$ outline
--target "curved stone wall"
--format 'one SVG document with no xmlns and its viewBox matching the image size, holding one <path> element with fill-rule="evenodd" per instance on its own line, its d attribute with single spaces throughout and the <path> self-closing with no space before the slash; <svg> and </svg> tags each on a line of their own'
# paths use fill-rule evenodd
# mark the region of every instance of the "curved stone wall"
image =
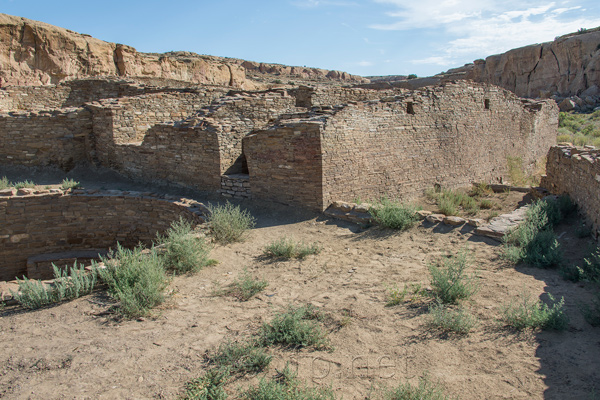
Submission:
<svg viewBox="0 0 600 400">
<path fill-rule="evenodd" d="M 119 243 L 127 247 L 133 247 L 139 243 L 150 244 L 158 232 L 163 233 L 174 220 L 178 220 L 180 216 L 191 221 L 194 225 L 203 222 L 206 209 L 202 204 L 192 200 L 146 193 L 114 191 L 88 191 L 84 190 L 64 191 L 57 189 L 36 191 L 32 189 L 11 189 L 0 191 L 0 276 L 0 280 L 12 280 L 16 277 L 27 276 L 27 258 L 42 254 L 93 249 L 106 249 Z"/>
</svg>

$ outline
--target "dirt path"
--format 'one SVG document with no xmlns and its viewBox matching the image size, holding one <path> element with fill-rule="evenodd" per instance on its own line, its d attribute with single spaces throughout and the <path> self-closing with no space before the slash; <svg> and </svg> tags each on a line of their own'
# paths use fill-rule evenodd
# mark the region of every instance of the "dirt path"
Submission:
<svg viewBox="0 0 600 400">
<path fill-rule="evenodd" d="M 314 304 L 330 314 L 335 322 L 329 329 L 334 352 L 287 351 L 271 348 L 275 360 L 264 375 L 270 376 L 289 360 L 297 366 L 300 378 L 311 384 L 331 385 L 337 395 L 346 399 L 363 399 L 374 385 L 396 385 L 400 380 L 414 380 L 425 373 L 444 384 L 448 393 L 464 399 L 492 399 L 505 398 L 542 399 L 589 398 L 600 377 L 600 329 L 587 325 L 578 311 L 578 304 L 591 298 L 591 288 L 562 280 L 557 272 L 523 267 L 513 268 L 499 259 L 499 243 L 469 234 L 469 228 L 421 225 L 400 234 L 373 228 L 362 230 L 355 225 L 328 220 L 316 214 L 273 204 L 246 203 L 259 222 L 244 243 L 215 247 L 210 255 L 220 263 L 194 275 L 174 278 L 170 287 L 174 294 L 155 319 L 117 322 L 102 314 L 110 304 L 102 292 L 50 308 L 26 313 L 12 306 L 0 311 L 0 399 L 115 399 L 178 398 L 186 382 L 203 374 L 203 356 L 225 339 L 249 335 L 274 313 L 290 304 Z M 439 256 L 468 247 L 481 289 L 466 306 L 480 321 L 471 335 L 460 337 L 438 335 L 427 327 L 426 308 L 403 305 L 385 308 L 386 288 L 392 284 L 419 283 L 428 286 L 427 263 Z M 503 329 L 497 321 L 501 305 L 524 290 L 537 297 L 548 291 L 558 297 L 564 296 L 571 319 L 570 329 L 562 333 L 545 332 L 516 334 Z M 261 257 L 264 246 L 283 236 L 321 244 L 323 251 L 302 261 L 270 261 Z M 267 290 L 244 304 L 232 298 L 213 296 L 214 290 L 231 282 L 245 269 L 269 282 Z M 569 245 L 568 260 L 577 259 L 587 242 L 575 237 L 572 221 L 558 227 L 562 243 Z M 243 379 L 228 388 L 234 393 L 237 386 L 256 382 L 260 376 Z"/>
</svg>

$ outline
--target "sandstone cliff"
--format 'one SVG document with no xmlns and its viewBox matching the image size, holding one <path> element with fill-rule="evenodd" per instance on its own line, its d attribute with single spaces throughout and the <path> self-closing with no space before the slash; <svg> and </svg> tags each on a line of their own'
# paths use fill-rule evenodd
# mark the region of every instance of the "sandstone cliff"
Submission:
<svg viewBox="0 0 600 400">
<path fill-rule="evenodd" d="M 162 54 L 137 52 L 133 47 L 107 42 L 82 34 L 48 24 L 10 15 L 0 14 L 0 76 L 4 85 L 38 85 L 55 84 L 65 80 L 95 76 L 113 75 L 134 78 L 155 78 L 182 81 L 194 84 L 209 84 L 230 86 L 254 90 L 258 84 L 246 76 L 247 69 L 271 74 L 297 76 L 308 78 L 322 78 L 342 81 L 361 82 L 366 80 L 343 72 L 268 64 L 259 64 L 233 59 L 200 55 L 188 52 L 174 52 Z"/>
<path fill-rule="evenodd" d="M 461 78 L 494 84 L 505 88 L 522 97 L 550 97 L 554 95 L 565 97 L 580 95 L 587 90 L 590 95 L 600 95 L 600 28 L 560 36 L 552 42 L 532 45 L 511 50 L 502 54 L 489 56 L 484 60 L 477 60 L 473 63 L 449 71 L 440 75 L 446 79 Z"/>
</svg>

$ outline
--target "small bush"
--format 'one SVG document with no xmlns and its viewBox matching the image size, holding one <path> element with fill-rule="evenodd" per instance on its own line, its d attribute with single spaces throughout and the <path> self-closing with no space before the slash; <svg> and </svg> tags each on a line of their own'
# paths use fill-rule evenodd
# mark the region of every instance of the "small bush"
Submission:
<svg viewBox="0 0 600 400">
<path fill-rule="evenodd" d="M 429 325 L 434 328 L 447 333 L 468 334 L 477 323 L 477 319 L 465 310 L 461 308 L 457 310 L 450 309 L 441 302 L 438 302 L 429 308 L 429 314 L 430 318 Z"/>
<path fill-rule="evenodd" d="M 255 218 L 251 216 L 247 210 L 241 210 L 239 206 L 234 206 L 228 202 L 224 205 L 209 206 L 210 214 L 207 221 L 209 226 L 216 241 L 223 243 L 230 243 L 242 240 L 247 231 L 255 226 Z"/>
<path fill-rule="evenodd" d="M 515 329 L 520 330 L 528 328 L 540 328 L 544 330 L 565 330 L 568 326 L 568 318 L 563 309 L 564 303 L 564 298 L 557 302 L 552 295 L 548 293 L 551 304 L 551 306 L 539 300 L 531 299 L 530 295 L 525 292 L 523 292 L 516 301 L 514 300 L 503 306 L 502 311 L 503 316 L 502 321 L 508 326 Z"/>
<path fill-rule="evenodd" d="M 422 288 L 421 284 L 411 284 L 409 285 L 405 284 L 402 290 L 396 285 L 387 289 L 386 294 L 386 307 L 395 306 L 401 304 L 406 301 L 412 303 L 417 301 L 422 298 L 425 292 Z"/>
<path fill-rule="evenodd" d="M 97 271 L 94 267 L 88 274 L 82 265 L 78 267 L 76 263 L 71 267 L 64 270 L 59 269 L 53 263 L 54 283 L 49 285 L 43 283 L 39 280 L 30 280 L 25 277 L 21 280 L 17 278 L 19 288 L 17 292 L 10 291 L 16 301 L 25 308 L 36 309 L 47 305 L 77 298 L 92 292 L 97 283 Z"/>
<path fill-rule="evenodd" d="M 207 371 L 203 377 L 193 380 L 186 385 L 186 391 L 183 398 L 185 400 L 227 400 L 227 395 L 224 386 L 229 377 L 229 371 L 225 369 L 224 370 L 216 369 L 212 369 Z"/>
<path fill-rule="evenodd" d="M 283 312 L 276 314 L 270 323 L 263 324 L 260 330 L 260 336 L 261 340 L 264 345 L 280 345 L 293 348 L 312 347 L 316 349 L 324 349 L 328 347 L 329 343 L 325 333 L 315 320 L 320 318 L 320 314 L 316 308 L 308 304 L 307 306 L 295 307 L 290 306 Z"/>
<path fill-rule="evenodd" d="M 204 239 L 194 236 L 192 226 L 189 222 L 180 217 L 178 221 L 173 222 L 164 236 L 157 235 L 157 244 L 164 246 L 165 251 L 162 255 L 166 267 L 178 274 L 197 271 L 212 262 L 208 258 L 210 250 L 209 246 Z"/>
<path fill-rule="evenodd" d="M 531 266 L 542 268 L 548 268 L 559 265 L 562 260 L 562 252 L 554 232 L 549 230 L 543 230 L 538 233 L 527 246 L 525 255 L 522 259 Z"/>
<path fill-rule="evenodd" d="M 482 209 L 491 209 L 493 208 L 495 204 L 492 200 L 487 199 L 483 199 L 479 201 L 479 207 Z"/>
<path fill-rule="evenodd" d="M 257 373 L 262 371 L 270 364 L 272 357 L 266 353 L 265 349 L 261 347 L 254 341 L 246 342 L 228 342 L 221 344 L 216 352 L 208 357 L 208 362 L 217 369 L 227 369 L 233 374 Z"/>
<path fill-rule="evenodd" d="M 580 281 L 593 282 L 600 282 L 600 248 L 596 248 L 588 257 L 584 258 L 583 266 L 565 267 L 561 271 L 566 280 L 567 279 L 576 282 Z"/>
<path fill-rule="evenodd" d="M 418 214 L 416 216 L 417 207 L 410 205 L 401 203 L 384 198 L 376 205 L 369 210 L 376 223 L 387 228 L 399 230 L 407 230 L 416 224 L 419 220 Z"/>
<path fill-rule="evenodd" d="M 450 400 L 451 398 L 444 394 L 444 389 L 440 384 L 432 382 L 429 377 L 426 376 L 419 379 L 419 383 L 415 386 L 408 383 L 403 383 L 396 387 L 396 388 L 385 391 L 383 398 L 386 400 Z"/>
<path fill-rule="evenodd" d="M 591 325 L 595 327 L 600 327 L 600 293 L 597 293 L 597 296 L 591 304 L 585 304 L 581 305 L 581 310 L 585 320 Z"/>
<path fill-rule="evenodd" d="M 35 183 L 31 181 L 27 180 L 24 181 L 15 183 L 14 182 L 14 186 L 16 189 L 27 188 L 33 188 L 35 187 Z"/>
<path fill-rule="evenodd" d="M 467 299 L 477 292 L 478 288 L 473 275 L 469 275 L 465 272 L 468 266 L 468 259 L 469 255 L 467 251 L 463 250 L 456 255 L 448 257 L 428 266 L 431 277 L 432 294 L 436 299 L 445 304 L 456 304 L 459 300 Z"/>
<path fill-rule="evenodd" d="M 61 184 L 61 188 L 64 190 L 73 189 L 80 187 L 80 183 L 72 179 L 64 179 Z"/>
<path fill-rule="evenodd" d="M 293 239 L 284 237 L 267 245 L 264 251 L 264 254 L 269 257 L 285 258 L 286 259 L 297 258 L 301 259 L 306 257 L 306 256 L 319 253 L 321 249 L 317 243 L 310 244 L 306 244 L 302 242 L 297 242 Z"/>
<path fill-rule="evenodd" d="M 119 302 L 119 312 L 130 319 L 147 315 L 152 308 L 162 303 L 165 299 L 164 292 L 168 284 L 165 269 L 161 258 L 153 251 L 143 255 L 141 246 L 130 251 L 117 244 L 117 250 L 109 255 L 110 259 L 103 259 L 107 268 L 98 270 L 101 278 L 108 286 L 108 293 Z"/>
<path fill-rule="evenodd" d="M 438 210 L 439 212 L 448 216 L 454 216 L 458 214 L 458 206 L 453 199 L 446 197 L 441 197 L 438 201 Z"/>
<path fill-rule="evenodd" d="M 470 195 L 474 197 L 479 197 L 492 195 L 493 191 L 491 187 L 486 183 L 476 183 L 478 184 L 473 184 Z"/>
<path fill-rule="evenodd" d="M 566 142 L 566 143 L 570 143 L 573 141 L 573 137 L 569 134 L 559 134 L 557 137 L 557 143 Z"/>
<path fill-rule="evenodd" d="M 302 385 L 298 380 L 296 374 L 292 372 L 288 365 L 284 370 L 279 372 L 275 378 L 271 379 L 261 379 L 257 386 L 250 387 L 246 391 L 242 393 L 241 398 L 249 400 L 334 400 L 335 396 L 331 390 L 327 388 L 313 388 Z"/>
<path fill-rule="evenodd" d="M 224 290 L 223 294 L 230 295 L 241 301 L 246 301 L 262 291 L 268 286 L 268 281 L 254 278 L 249 274 L 247 270 L 244 271 L 228 288 Z"/>
<path fill-rule="evenodd" d="M 12 187 L 12 186 L 11 182 L 5 177 L 1 177 L 3 178 L 0 178 L 0 190 L 5 189 Z"/>
</svg>

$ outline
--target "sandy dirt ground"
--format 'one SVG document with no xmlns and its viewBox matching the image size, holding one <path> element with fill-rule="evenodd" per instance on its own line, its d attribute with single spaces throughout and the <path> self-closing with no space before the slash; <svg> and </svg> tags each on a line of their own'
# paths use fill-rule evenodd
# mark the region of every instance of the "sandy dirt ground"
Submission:
<svg viewBox="0 0 600 400">
<path fill-rule="evenodd" d="M 210 255 L 220 263 L 189 276 L 174 277 L 169 287 L 172 296 L 153 318 L 122 322 L 105 313 L 112 304 L 102 290 L 74 301 L 35 311 L 25 311 L 13 305 L 0 310 L 0 399 L 176 399 L 182 395 L 186 382 L 202 375 L 206 369 L 205 355 L 226 340 L 243 338 L 255 333 L 259 325 L 290 304 L 312 304 L 322 309 L 334 321 L 327 325 L 333 351 L 292 351 L 270 347 L 273 363 L 264 373 L 239 379 L 227 387 L 233 397 L 239 387 L 255 384 L 261 377 L 270 377 L 288 361 L 297 369 L 299 378 L 310 385 L 329 385 L 340 399 L 365 399 L 373 387 L 394 385 L 426 374 L 446 387 L 446 393 L 465 399 L 590 399 L 600 389 L 600 329 L 587 325 L 579 311 L 579 304 L 592 300 L 593 286 L 564 281 L 556 271 L 508 265 L 499 258 L 500 243 L 474 235 L 469 227 L 434 226 L 425 222 L 405 232 L 397 233 L 374 227 L 366 228 L 325 218 L 321 215 L 271 203 L 247 202 L 242 203 L 257 219 L 257 225 L 242 243 L 214 247 Z M 468 248 L 473 260 L 470 271 L 476 274 L 480 290 L 466 306 L 480 321 L 468 336 L 443 335 L 427 327 L 427 307 L 405 304 L 386 308 L 386 288 L 394 284 L 419 283 L 429 286 L 427 264 L 439 257 Z M 564 296 L 571 327 L 565 332 L 512 332 L 498 322 L 502 305 L 524 291 L 537 298 L 549 292 L 559 298 Z M 282 261 L 265 259 L 262 255 L 265 245 L 284 236 L 311 243 L 318 242 L 323 251 L 304 260 Z M 270 283 L 265 291 L 246 302 L 214 294 L 217 289 L 232 282 L 244 269 Z M 577 238 L 574 227 L 579 221 L 573 217 L 556 228 L 568 263 L 580 262 L 591 241 Z"/>
</svg>

